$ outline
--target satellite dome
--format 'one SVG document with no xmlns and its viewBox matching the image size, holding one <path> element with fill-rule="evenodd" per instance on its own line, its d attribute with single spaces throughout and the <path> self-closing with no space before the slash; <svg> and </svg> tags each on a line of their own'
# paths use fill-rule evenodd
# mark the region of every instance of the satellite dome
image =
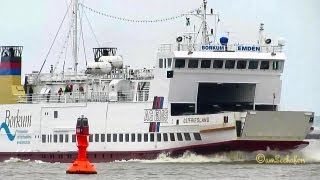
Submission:
<svg viewBox="0 0 320 180">
<path fill-rule="evenodd" d="M 220 39 L 220 43 L 223 45 L 227 45 L 228 43 L 228 38 L 226 37 L 221 37 Z"/>
</svg>

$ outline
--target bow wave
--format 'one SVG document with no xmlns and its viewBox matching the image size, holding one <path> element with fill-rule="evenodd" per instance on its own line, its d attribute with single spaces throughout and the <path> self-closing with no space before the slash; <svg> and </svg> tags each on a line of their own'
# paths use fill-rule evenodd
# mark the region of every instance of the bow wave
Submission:
<svg viewBox="0 0 320 180">
<path fill-rule="evenodd" d="M 0 132 L 2 128 L 4 129 L 7 135 L 9 140 L 12 141 L 15 139 L 16 133 L 13 135 L 10 131 L 10 130 L 8 126 L 5 122 L 3 122 L 0 127 Z"/>
</svg>

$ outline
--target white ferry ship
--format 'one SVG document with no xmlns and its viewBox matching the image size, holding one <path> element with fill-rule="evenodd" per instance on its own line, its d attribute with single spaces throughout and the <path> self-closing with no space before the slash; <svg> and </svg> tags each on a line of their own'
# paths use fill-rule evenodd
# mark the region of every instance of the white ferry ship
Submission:
<svg viewBox="0 0 320 180">
<path fill-rule="evenodd" d="M 148 69 L 133 69 L 123 64 L 122 56 L 117 55 L 117 48 L 94 48 L 94 61 L 88 64 L 84 73 L 77 70 L 77 23 L 74 23 L 73 40 L 74 73 L 45 73 L 35 72 L 25 75 L 25 83 L 21 85 L 22 46 L 1 46 L 0 81 L 1 85 L 0 108 L 0 161 L 15 157 L 22 159 L 40 160 L 48 162 L 72 162 L 76 156 L 77 152 L 75 133 L 77 118 L 83 116 L 89 119 L 90 131 L 88 156 L 92 162 L 104 162 L 133 159 L 154 159 L 161 153 L 167 153 L 175 157 L 187 151 L 203 154 L 209 154 L 222 151 L 290 150 L 307 146 L 306 136 L 310 131 L 314 116 L 313 112 L 279 110 L 282 83 L 281 78 L 286 58 L 283 50 L 284 40 L 272 40 L 265 37 L 263 23 L 259 30 L 260 36 L 258 44 L 252 45 L 228 43 L 228 37 L 219 37 L 220 43 L 214 43 L 214 31 L 209 32 L 206 17 L 214 13 L 207 13 L 206 0 L 197 12 L 197 16 L 201 17 L 200 41 L 195 38 L 199 35 L 195 32 L 181 33 L 176 39 L 176 44 L 165 44 L 160 46 L 154 68 Z M 74 0 L 73 12 L 78 12 L 78 1 Z M 77 22 L 77 13 L 73 13 L 74 22 Z"/>
</svg>

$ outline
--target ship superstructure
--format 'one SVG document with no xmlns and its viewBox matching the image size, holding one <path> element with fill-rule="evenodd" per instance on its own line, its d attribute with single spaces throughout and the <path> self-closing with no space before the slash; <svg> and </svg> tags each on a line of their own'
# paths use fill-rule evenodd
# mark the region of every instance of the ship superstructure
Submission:
<svg viewBox="0 0 320 180">
<path fill-rule="evenodd" d="M 230 44 L 228 37 L 221 37 L 218 42 L 210 40 L 206 18 L 207 14 L 205 0 L 201 8 L 198 12 L 202 18 L 202 38 L 197 42 L 197 33 L 185 32 L 176 37 L 176 44 L 164 44 L 159 47 L 154 69 L 134 69 L 123 64 L 122 56 L 117 55 L 117 49 L 112 47 L 93 48 L 94 62 L 88 63 L 84 74 L 77 70 L 77 46 L 74 50 L 74 72 L 68 73 L 46 73 L 34 72 L 26 75 L 24 85 L 20 86 L 19 82 L 12 83 L 13 76 L 20 77 L 21 72 L 15 70 L 17 61 L 21 62 L 22 47 L 1 47 L 1 68 L 8 68 L 1 75 L 1 84 L 7 90 L 1 95 L 0 116 L 1 123 L 0 140 L 1 145 L 0 160 L 16 157 L 54 162 L 71 162 L 76 156 L 76 139 L 74 125 L 78 117 L 83 115 L 89 119 L 91 129 L 89 155 L 93 163 L 126 159 L 154 159 L 161 153 L 167 153 L 178 156 L 187 150 L 201 154 L 209 154 L 219 151 L 241 150 L 249 151 L 274 149 L 279 150 L 288 150 L 304 147 L 309 143 L 303 140 L 309 132 L 313 121 L 314 113 L 299 111 L 279 111 L 281 92 L 281 76 L 286 58 L 283 52 L 284 40 L 280 39 L 274 43 L 263 36 L 264 25 L 260 24 L 260 34 L 259 43 L 254 45 L 242 44 Z M 75 46 L 77 38 L 73 38 Z M 73 34 L 77 37 L 76 29 Z M 74 11 L 78 10 L 75 4 Z M 215 37 L 213 29 L 211 34 Z"/>
</svg>

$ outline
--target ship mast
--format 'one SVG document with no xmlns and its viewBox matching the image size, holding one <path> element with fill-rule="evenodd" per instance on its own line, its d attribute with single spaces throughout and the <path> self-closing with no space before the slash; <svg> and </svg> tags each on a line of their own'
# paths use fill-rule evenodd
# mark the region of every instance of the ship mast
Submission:
<svg viewBox="0 0 320 180">
<path fill-rule="evenodd" d="M 202 31 L 202 35 L 203 41 L 201 41 L 205 44 L 209 44 L 209 39 L 207 29 L 206 14 L 206 9 L 207 1 L 205 0 L 203 0 L 203 5 L 202 20 L 202 27 L 203 27 Z"/>
<path fill-rule="evenodd" d="M 73 40 L 73 49 L 72 54 L 73 52 L 74 68 L 74 74 L 77 75 L 78 58 L 77 49 L 78 49 L 77 44 L 77 20 L 78 4 L 78 0 L 73 0 L 73 12 L 72 16 L 73 26 L 73 34 L 72 32 Z"/>
</svg>

